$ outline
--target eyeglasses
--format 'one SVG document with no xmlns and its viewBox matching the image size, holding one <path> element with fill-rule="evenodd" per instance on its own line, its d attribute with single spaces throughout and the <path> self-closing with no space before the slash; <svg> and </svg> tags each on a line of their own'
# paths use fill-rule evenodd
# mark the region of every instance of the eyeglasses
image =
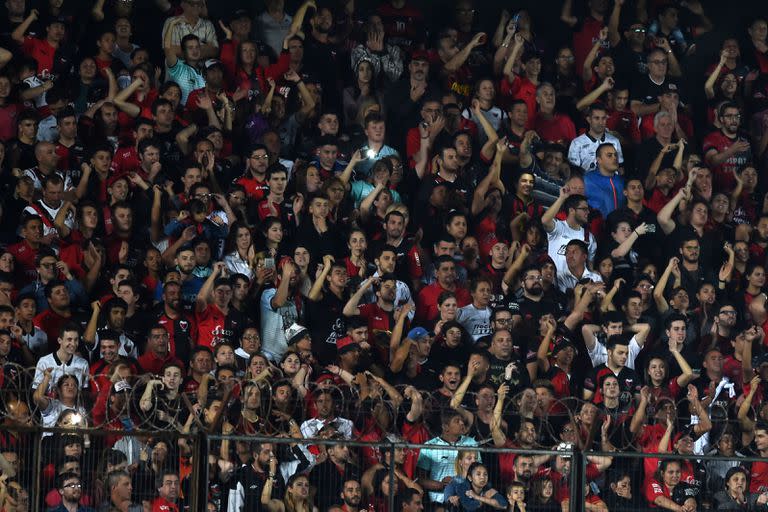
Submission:
<svg viewBox="0 0 768 512">
<path fill-rule="evenodd" d="M 268 155 L 253 155 L 249 158 L 256 160 L 265 160 L 269 158 Z"/>
<path fill-rule="evenodd" d="M 40 267 L 48 269 L 55 267 L 56 263 L 40 263 Z"/>
<path fill-rule="evenodd" d="M 576 210 L 589 211 L 589 207 L 583 206 L 581 207 L 577 207 L 575 208 Z"/>
<path fill-rule="evenodd" d="M 80 483 L 69 483 L 71 484 L 66 484 L 62 487 L 66 489 L 67 488 L 80 489 L 82 488 L 82 484 Z"/>
<path fill-rule="evenodd" d="M 645 33 L 648 31 L 644 28 L 635 28 L 637 29 L 632 29 L 632 32 L 637 33 Z"/>
<path fill-rule="evenodd" d="M 738 313 L 734 310 L 724 310 L 719 312 L 719 314 L 724 315 L 734 316 Z"/>
<path fill-rule="evenodd" d="M 661 65 L 665 65 L 669 62 L 665 59 L 657 59 L 653 60 L 650 60 L 649 63 L 652 64 Z"/>
<path fill-rule="evenodd" d="M 739 114 L 728 114 L 721 116 L 725 119 L 734 119 L 739 120 L 741 119 L 741 115 Z"/>
<path fill-rule="evenodd" d="M 636 287 L 639 288 L 643 290 L 649 290 L 654 288 L 654 286 L 650 284 L 641 284 Z"/>
</svg>

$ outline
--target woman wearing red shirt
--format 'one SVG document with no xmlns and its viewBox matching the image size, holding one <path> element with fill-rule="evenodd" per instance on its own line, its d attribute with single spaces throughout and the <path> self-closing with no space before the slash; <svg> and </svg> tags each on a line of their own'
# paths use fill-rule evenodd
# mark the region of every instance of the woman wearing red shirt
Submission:
<svg viewBox="0 0 768 512">
<path fill-rule="evenodd" d="M 293 35 L 289 33 L 283 43 L 283 49 L 276 63 L 265 67 L 258 65 L 259 53 L 256 44 L 252 41 L 243 41 L 238 45 L 236 59 L 224 55 L 224 51 L 231 51 L 235 46 L 228 46 L 222 49 L 222 63 L 224 64 L 231 92 L 239 90 L 240 94 L 235 96 L 236 100 L 252 96 L 268 89 L 267 78 L 271 78 L 276 81 L 289 70 L 290 56 L 287 50 L 287 42 Z"/>
<path fill-rule="evenodd" d="M 651 508 L 659 508 L 679 512 L 694 512 L 697 508 L 696 498 L 687 496 L 685 491 L 689 484 L 681 483 L 681 465 L 679 461 L 675 460 L 665 460 L 660 463 L 659 468 L 653 478 L 648 481 L 645 486 L 645 496 Z M 682 505 L 678 504 L 677 501 L 681 501 Z"/>
</svg>

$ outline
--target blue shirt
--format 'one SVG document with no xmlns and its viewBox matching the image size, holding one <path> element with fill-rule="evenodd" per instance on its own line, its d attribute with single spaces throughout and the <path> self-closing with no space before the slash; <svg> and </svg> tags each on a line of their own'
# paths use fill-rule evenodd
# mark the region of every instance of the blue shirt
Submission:
<svg viewBox="0 0 768 512">
<path fill-rule="evenodd" d="M 476 441 L 473 437 L 462 436 L 456 443 L 450 444 L 440 437 L 433 438 L 424 443 L 426 446 L 420 450 L 417 464 L 417 468 L 427 471 L 431 480 L 440 481 L 447 477 L 451 477 L 455 476 L 455 464 L 456 458 L 461 447 L 474 446 L 478 446 Z M 443 503 L 443 493 L 437 492 L 429 492 L 430 498 L 434 503 Z M 478 452 L 478 461 L 480 461 L 480 455 Z M 447 448 L 440 448 L 437 446 L 443 446 Z M 435 447 L 427 447 L 430 445 Z"/>
<path fill-rule="evenodd" d="M 393 148 L 384 144 L 377 154 L 371 158 L 366 158 L 357 164 L 354 169 L 355 179 L 363 180 L 369 176 L 374 165 L 377 161 L 390 156 L 399 156 L 399 153 Z M 364 155 L 365 155 L 369 148 L 367 144 L 360 148 Z"/>
<path fill-rule="evenodd" d="M 625 207 L 626 199 L 623 193 L 624 185 L 624 178 L 618 174 L 610 176 L 605 176 L 596 170 L 591 172 L 586 173 L 584 177 L 585 187 L 585 194 L 587 198 L 589 206 L 600 211 L 605 219 L 612 211 Z"/>
</svg>

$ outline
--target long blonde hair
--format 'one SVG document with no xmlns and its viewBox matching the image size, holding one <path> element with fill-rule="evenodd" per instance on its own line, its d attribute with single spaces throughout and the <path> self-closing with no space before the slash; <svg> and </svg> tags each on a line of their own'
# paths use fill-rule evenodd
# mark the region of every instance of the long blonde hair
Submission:
<svg viewBox="0 0 768 512">
<path fill-rule="evenodd" d="M 473 454 L 475 457 L 475 461 L 479 460 L 478 459 L 478 450 L 459 450 L 456 457 L 454 465 L 455 470 L 457 475 L 464 477 L 468 475 L 464 475 L 461 466 L 461 461 L 466 455 Z"/>
</svg>

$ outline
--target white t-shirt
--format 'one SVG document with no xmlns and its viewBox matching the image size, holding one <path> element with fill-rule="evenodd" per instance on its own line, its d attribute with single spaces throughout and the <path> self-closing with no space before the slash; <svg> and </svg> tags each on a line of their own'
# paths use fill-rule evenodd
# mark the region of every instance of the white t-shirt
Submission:
<svg viewBox="0 0 768 512">
<path fill-rule="evenodd" d="M 278 288 L 271 288 L 264 291 L 261 298 L 261 335 L 263 342 L 263 352 L 272 362 L 279 362 L 283 355 L 287 349 L 287 341 L 285 337 L 285 330 L 298 320 L 298 313 L 295 302 L 289 297 L 285 304 L 276 310 L 272 308 L 271 301 L 276 294 Z"/>
<path fill-rule="evenodd" d="M 594 335 L 594 345 L 592 349 L 588 349 L 587 352 L 594 367 L 596 367 L 607 362 L 607 350 L 605 345 Z M 642 349 L 637 340 L 636 336 L 632 336 L 629 343 L 628 350 L 629 353 L 626 366 L 631 369 L 635 370 L 635 362 L 636 358 Z"/>
<path fill-rule="evenodd" d="M 49 368 L 53 369 L 49 385 L 48 392 L 51 392 L 59 378 L 66 374 L 74 375 L 77 379 L 81 388 L 89 388 L 89 366 L 86 360 L 74 354 L 68 363 L 61 362 L 55 352 L 38 359 L 32 385 L 32 389 L 36 389 L 43 380 L 44 371 Z"/>
<path fill-rule="evenodd" d="M 565 220 L 554 219 L 554 229 L 548 233 L 548 253 L 554 262 L 557 268 L 558 275 L 567 272 L 567 266 L 565 254 L 567 245 L 569 241 L 575 239 L 585 241 L 588 245 L 589 252 L 588 257 L 589 261 L 593 260 L 596 254 L 597 246 L 594 236 L 590 233 L 585 233 L 585 228 L 581 227 L 576 230 L 570 228 Z"/>
<path fill-rule="evenodd" d="M 491 314 L 490 308 L 480 309 L 476 308 L 472 303 L 461 308 L 457 312 L 456 319 L 472 337 L 476 343 L 482 337 L 492 333 L 490 320 Z"/>
<path fill-rule="evenodd" d="M 581 168 L 586 172 L 592 171 L 597 169 L 596 158 L 596 150 L 601 144 L 610 143 L 615 147 L 619 164 L 623 164 L 623 156 L 620 142 L 616 137 L 606 131 L 601 139 L 595 139 L 586 133 L 574 138 L 569 147 L 568 159 L 571 164 Z"/>
</svg>

